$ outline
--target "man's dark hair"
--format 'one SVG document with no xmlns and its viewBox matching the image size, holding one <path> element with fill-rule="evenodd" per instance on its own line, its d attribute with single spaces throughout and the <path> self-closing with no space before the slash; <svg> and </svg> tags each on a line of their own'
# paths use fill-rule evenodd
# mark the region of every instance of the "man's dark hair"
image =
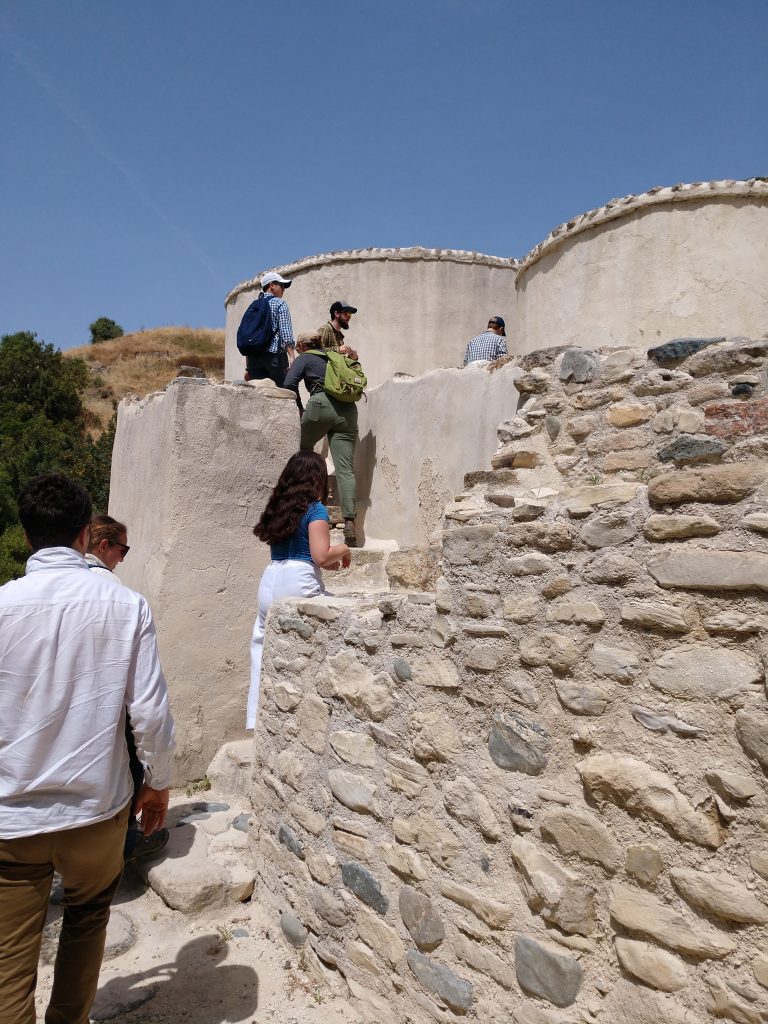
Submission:
<svg viewBox="0 0 768 1024">
<path fill-rule="evenodd" d="M 71 546 L 84 526 L 90 523 L 92 512 L 91 497 L 80 484 L 62 474 L 49 473 L 35 477 L 26 484 L 19 495 L 18 504 L 19 519 L 34 551 L 48 547 Z"/>
</svg>

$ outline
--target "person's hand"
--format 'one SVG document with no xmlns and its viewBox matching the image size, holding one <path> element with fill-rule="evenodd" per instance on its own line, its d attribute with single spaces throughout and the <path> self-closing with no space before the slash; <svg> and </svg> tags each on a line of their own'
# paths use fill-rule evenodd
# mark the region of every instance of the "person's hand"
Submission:
<svg viewBox="0 0 768 1024">
<path fill-rule="evenodd" d="M 351 554 L 348 550 L 347 553 L 342 557 L 341 564 L 342 568 L 346 569 L 350 567 L 351 563 Z"/>
<path fill-rule="evenodd" d="M 141 819 L 140 824 L 142 833 L 147 837 L 164 826 L 169 802 L 169 789 L 156 790 L 144 783 L 139 791 L 136 801 L 134 811 L 135 815 Z"/>
<path fill-rule="evenodd" d="M 331 571 L 338 571 L 341 567 L 341 562 L 336 561 L 324 567 L 327 569 Z"/>
</svg>

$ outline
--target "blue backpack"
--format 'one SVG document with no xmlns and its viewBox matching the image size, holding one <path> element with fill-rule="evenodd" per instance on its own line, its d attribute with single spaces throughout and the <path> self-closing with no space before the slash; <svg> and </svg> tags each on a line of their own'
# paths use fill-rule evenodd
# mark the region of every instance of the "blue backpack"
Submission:
<svg viewBox="0 0 768 1024">
<path fill-rule="evenodd" d="M 272 324 L 270 304 L 267 296 L 262 294 L 259 298 L 249 305 L 242 319 L 237 332 L 237 347 L 241 354 L 246 355 L 267 351 L 275 336 Z"/>
</svg>

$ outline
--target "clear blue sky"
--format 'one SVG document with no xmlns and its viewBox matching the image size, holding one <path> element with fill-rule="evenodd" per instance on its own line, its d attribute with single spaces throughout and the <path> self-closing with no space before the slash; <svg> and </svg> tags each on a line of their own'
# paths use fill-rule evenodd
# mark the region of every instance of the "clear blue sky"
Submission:
<svg viewBox="0 0 768 1024">
<path fill-rule="evenodd" d="M 223 325 L 225 292 L 265 268 L 318 252 L 356 247 L 420 245 L 472 249 L 499 255 L 523 255 L 558 223 L 617 196 L 675 182 L 768 175 L 768 2 L 731 6 L 718 0 L 605 0 L 296 0 L 282 5 L 246 0 L 1 0 L 0 10 L 0 334 L 27 328 L 63 347 L 86 342 L 91 320 L 109 315 L 129 330 L 166 324 Z"/>
</svg>

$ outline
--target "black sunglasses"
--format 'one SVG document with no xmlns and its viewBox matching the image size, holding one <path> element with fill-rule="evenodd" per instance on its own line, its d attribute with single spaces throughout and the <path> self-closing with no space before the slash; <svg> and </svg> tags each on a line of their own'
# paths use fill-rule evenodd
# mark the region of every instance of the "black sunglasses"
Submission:
<svg viewBox="0 0 768 1024">
<path fill-rule="evenodd" d="M 123 557 L 127 555 L 130 550 L 130 546 L 126 544 L 123 544 L 119 542 L 113 542 L 113 546 L 117 546 L 121 548 Z"/>
</svg>

